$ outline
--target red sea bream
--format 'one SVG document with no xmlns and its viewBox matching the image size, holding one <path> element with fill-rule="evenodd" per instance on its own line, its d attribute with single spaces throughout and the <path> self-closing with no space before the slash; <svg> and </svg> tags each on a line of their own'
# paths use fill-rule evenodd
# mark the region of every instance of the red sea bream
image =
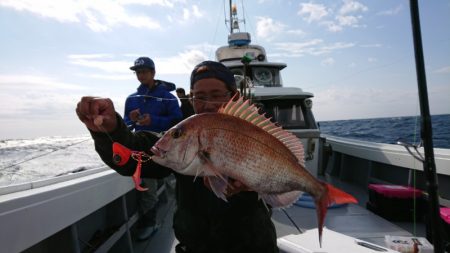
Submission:
<svg viewBox="0 0 450 253">
<path fill-rule="evenodd" d="M 334 203 L 356 203 L 355 199 L 350 195 L 318 180 L 304 168 L 304 151 L 300 140 L 294 135 L 286 131 L 266 117 L 258 113 L 258 108 L 241 98 L 236 101 L 231 100 L 216 113 L 205 113 L 192 116 L 173 127 L 152 147 L 153 159 L 156 163 L 166 166 L 181 174 L 206 177 L 216 195 L 226 201 L 225 195 L 229 177 L 241 182 L 249 188 L 258 193 L 265 202 L 273 207 L 288 207 L 299 198 L 304 191 L 311 194 L 315 201 L 319 226 L 319 238 L 321 242 L 321 234 L 327 207 Z"/>
</svg>

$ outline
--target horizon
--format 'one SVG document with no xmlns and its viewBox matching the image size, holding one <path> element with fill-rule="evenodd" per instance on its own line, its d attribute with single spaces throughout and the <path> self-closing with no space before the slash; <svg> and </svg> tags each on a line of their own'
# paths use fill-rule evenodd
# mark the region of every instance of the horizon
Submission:
<svg viewBox="0 0 450 253">
<path fill-rule="evenodd" d="M 89 1 L 63 0 L 55 2 L 48 0 L 0 0 L 0 27 L 2 38 L 0 73 L 0 117 L 1 139 L 75 135 L 89 133 L 74 113 L 76 104 L 82 96 L 91 95 L 112 98 L 118 113 L 122 115 L 125 98 L 135 90 L 139 84 L 130 67 L 138 56 L 148 56 L 154 60 L 156 67 L 156 78 L 172 82 L 188 91 L 190 70 L 202 60 L 214 60 L 215 49 L 226 44 L 229 28 L 225 21 L 228 17 L 227 1 L 153 0 Z M 411 24 L 408 1 L 370 0 L 310 1 L 253 0 L 249 1 L 236 1 L 239 19 L 245 19 L 245 24 L 240 24 L 241 30 L 251 33 L 252 43 L 265 47 L 269 61 L 286 63 L 287 67 L 281 73 L 285 87 L 298 87 L 313 94 L 313 112 L 317 122 L 397 117 L 413 117 L 420 114 Z M 444 24 L 450 24 L 450 2 L 442 0 L 430 1 L 419 1 L 420 18 L 430 110 L 431 115 L 450 114 L 450 32 Z"/>
<path fill-rule="evenodd" d="M 84 133 L 80 133 L 67 135 L 45 135 L 29 137 L 19 138 L 0 138 L 0 142 L 8 141 L 21 140 L 30 140 L 44 138 L 76 138 L 80 137 L 85 135 L 91 139 L 90 134 L 87 128 L 86 128 Z M 359 121 L 379 119 L 398 118 L 422 117 L 419 115 L 410 115 L 408 116 L 402 116 L 382 117 L 368 118 L 348 119 L 326 120 L 315 121 L 318 123 L 325 122 L 349 121 Z M 436 116 L 449 116 L 450 114 L 450 113 L 445 113 L 443 114 L 432 114 L 431 117 Z"/>
</svg>

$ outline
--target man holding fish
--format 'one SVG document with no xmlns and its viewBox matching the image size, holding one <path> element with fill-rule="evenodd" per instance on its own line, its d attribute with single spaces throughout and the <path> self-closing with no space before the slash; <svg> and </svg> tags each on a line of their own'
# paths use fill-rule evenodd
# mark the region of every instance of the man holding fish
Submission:
<svg viewBox="0 0 450 253">
<path fill-rule="evenodd" d="M 317 180 L 303 168 L 303 149 L 299 140 L 294 136 L 258 113 L 258 108 L 237 97 L 239 96 L 233 74 L 222 63 L 206 61 L 196 66 L 191 75 L 191 91 L 195 115 L 181 122 L 166 132 L 162 138 L 146 132 L 132 133 L 127 129 L 122 119 L 115 111 L 112 101 L 108 99 L 83 96 L 76 109 L 78 116 L 91 132 L 97 151 L 105 163 L 122 175 L 129 176 L 135 173 L 137 162 L 131 159 L 124 166 L 119 166 L 113 161 L 112 142 L 117 142 L 132 150 L 153 153 L 152 160 L 142 164 L 142 177 L 163 178 L 173 173 L 176 178 L 176 194 L 177 208 L 174 214 L 173 225 L 176 237 L 180 243 L 176 248 L 177 252 L 278 252 L 275 227 L 271 220 L 271 207 L 283 207 L 291 205 L 304 192 L 310 193 L 316 200 L 320 232 L 322 227 L 328 204 L 356 202 L 351 196 L 329 185 Z"/>
</svg>

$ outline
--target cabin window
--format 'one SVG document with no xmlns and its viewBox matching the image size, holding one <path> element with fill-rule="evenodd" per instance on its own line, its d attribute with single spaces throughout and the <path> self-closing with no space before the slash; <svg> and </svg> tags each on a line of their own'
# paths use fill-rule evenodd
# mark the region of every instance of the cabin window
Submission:
<svg viewBox="0 0 450 253">
<path fill-rule="evenodd" d="M 301 100 L 292 100 L 280 101 L 278 100 L 276 104 L 270 102 L 270 100 L 260 102 L 262 103 L 257 103 L 266 114 L 266 116 L 271 117 L 273 121 L 279 123 L 283 128 L 288 129 L 299 128 L 304 129 L 308 126 L 305 120 L 304 110 L 301 104 Z"/>
<path fill-rule="evenodd" d="M 240 68 L 231 68 L 230 71 L 234 74 L 232 75 L 236 75 L 243 76 L 244 74 L 243 70 Z"/>
</svg>

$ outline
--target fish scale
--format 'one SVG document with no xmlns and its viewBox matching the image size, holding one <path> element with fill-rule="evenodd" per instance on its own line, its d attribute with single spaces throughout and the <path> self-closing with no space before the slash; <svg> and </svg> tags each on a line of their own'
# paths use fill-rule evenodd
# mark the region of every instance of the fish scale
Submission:
<svg viewBox="0 0 450 253">
<path fill-rule="evenodd" d="M 249 184 L 250 187 L 256 184 L 267 182 L 272 182 L 267 179 L 275 175 L 277 180 L 273 182 L 274 188 L 269 188 L 270 184 L 265 186 L 264 192 L 284 192 L 291 189 L 280 188 L 287 184 L 290 179 L 289 186 L 302 180 L 297 180 L 301 175 L 293 176 L 301 172 L 300 168 L 294 168 L 300 166 L 295 162 L 294 158 L 287 148 L 273 137 L 269 135 L 265 134 L 261 136 L 254 131 L 263 131 L 249 126 L 250 129 L 246 129 L 247 126 L 241 126 L 240 131 L 234 131 L 235 125 L 240 125 L 239 119 L 225 115 L 221 115 L 216 117 L 215 121 L 220 123 L 221 128 L 209 127 L 205 127 L 202 131 L 202 136 L 205 141 L 202 144 L 207 150 L 213 147 L 220 147 L 221 152 L 215 152 L 211 157 L 211 161 L 215 166 L 223 168 L 223 173 Z M 216 164 L 216 160 L 220 161 L 228 160 L 225 167 L 223 164 Z M 253 136 L 260 136 L 261 138 L 256 138 Z M 224 117 L 223 120 L 217 118 Z"/>
</svg>

